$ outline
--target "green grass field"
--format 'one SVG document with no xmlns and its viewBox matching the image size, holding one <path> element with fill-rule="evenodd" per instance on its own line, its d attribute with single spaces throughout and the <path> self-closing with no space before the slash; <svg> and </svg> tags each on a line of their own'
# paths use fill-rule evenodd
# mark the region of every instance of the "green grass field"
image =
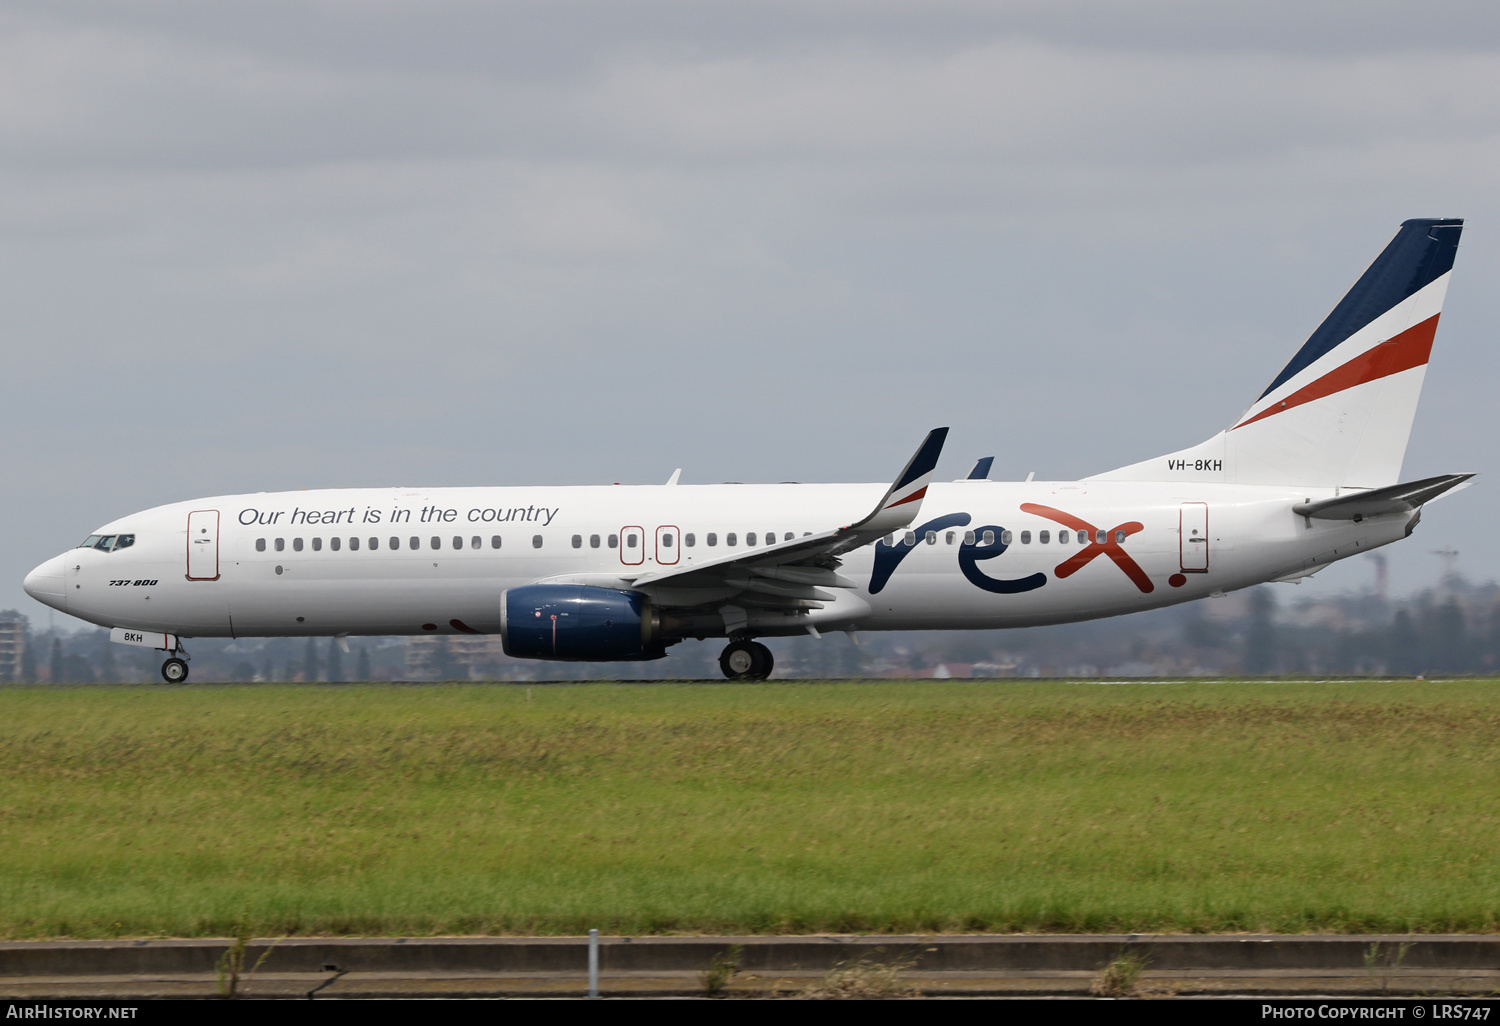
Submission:
<svg viewBox="0 0 1500 1026">
<path fill-rule="evenodd" d="M 0 938 L 227 935 L 242 918 L 256 935 L 304 934 L 705 933 L 1003 931 L 1496 931 L 1500 925 L 1500 686 L 1497 682 L 1081 684 L 997 682 L 540 685 L 0 687 Z"/>
</svg>

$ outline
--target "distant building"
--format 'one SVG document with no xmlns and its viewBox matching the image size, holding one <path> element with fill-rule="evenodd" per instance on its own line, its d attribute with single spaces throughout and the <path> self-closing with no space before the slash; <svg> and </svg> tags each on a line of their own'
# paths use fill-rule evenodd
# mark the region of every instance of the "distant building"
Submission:
<svg viewBox="0 0 1500 1026">
<path fill-rule="evenodd" d="M 484 678 L 486 668 L 493 669 L 496 665 L 506 660 L 500 637 L 496 635 L 459 635 L 437 636 L 428 635 L 409 638 L 406 645 L 406 673 L 409 680 L 443 680 Z"/>
<path fill-rule="evenodd" d="M 21 678 L 25 651 L 25 640 L 28 622 L 25 616 L 13 610 L 2 610 L 0 614 L 0 681 L 15 681 Z"/>
</svg>

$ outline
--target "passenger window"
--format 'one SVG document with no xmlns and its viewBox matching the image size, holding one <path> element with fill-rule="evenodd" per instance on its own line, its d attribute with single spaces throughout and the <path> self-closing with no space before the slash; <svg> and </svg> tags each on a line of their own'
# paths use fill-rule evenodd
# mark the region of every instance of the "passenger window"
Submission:
<svg viewBox="0 0 1500 1026">
<path fill-rule="evenodd" d="M 694 547 L 696 542 L 695 534 L 691 533 L 686 533 L 683 537 L 685 547 Z"/>
<path fill-rule="evenodd" d="M 351 551 L 357 551 L 360 547 L 360 539 L 357 537 L 351 537 L 349 540 L 349 547 Z"/>
<path fill-rule="evenodd" d="M 412 535 L 409 539 L 409 548 L 412 550 L 418 550 L 420 547 L 420 538 Z"/>
<path fill-rule="evenodd" d="M 490 544 L 492 549 L 500 549 L 502 546 L 502 539 L 500 535 L 491 536 Z"/>
<path fill-rule="evenodd" d="M 607 546 L 612 549 L 616 548 L 618 545 L 618 535 L 614 534 L 609 534 L 607 540 Z"/>
<path fill-rule="evenodd" d="M 577 549 L 582 547 L 582 536 L 577 534 L 576 534 L 571 537 L 571 543 L 573 548 Z"/>
<path fill-rule="evenodd" d="M 441 547 L 441 539 L 435 535 L 430 538 L 430 548 L 434 550 L 439 550 Z"/>
<path fill-rule="evenodd" d="M 1039 544 L 1049 544 L 1050 540 L 1050 532 L 1046 530 L 1039 531 L 1038 538 Z"/>
<path fill-rule="evenodd" d="M 935 531 L 930 530 L 925 533 L 925 540 L 927 544 L 932 545 L 936 544 L 937 540 L 937 535 Z"/>
<path fill-rule="evenodd" d="M 533 547 L 537 549 L 541 548 L 543 544 L 543 536 L 538 534 L 533 536 L 532 541 Z"/>
<path fill-rule="evenodd" d="M 294 551 L 300 552 L 303 551 L 304 545 L 303 539 L 301 537 L 293 538 L 292 546 Z"/>
<path fill-rule="evenodd" d="M 636 548 L 638 539 L 637 535 L 632 532 L 626 535 L 626 546 L 630 548 Z"/>
<path fill-rule="evenodd" d="M 400 541 L 399 537 L 394 537 L 389 538 L 389 548 L 394 551 L 398 551 L 400 547 Z"/>
<path fill-rule="evenodd" d="M 794 540 L 795 536 L 795 532 L 786 532 L 783 537 L 783 541 L 790 541 Z"/>
<path fill-rule="evenodd" d="M 256 552 L 262 552 L 266 551 L 266 539 L 262 538 L 258 538 L 256 541 Z"/>
<path fill-rule="evenodd" d="M 1060 530 L 1058 533 L 1058 543 L 1064 545 L 1069 544 L 1070 539 L 1069 532 L 1065 530 Z"/>
<path fill-rule="evenodd" d="M 661 540 L 663 548 L 671 548 L 673 545 L 673 535 L 669 533 L 661 535 Z"/>
<path fill-rule="evenodd" d="M 333 551 L 339 551 L 341 544 L 341 539 L 338 537 L 332 537 L 329 542 L 330 549 Z"/>
<path fill-rule="evenodd" d="M 745 537 L 747 546 L 753 546 L 757 544 L 757 534 L 754 532 L 747 532 Z"/>
<path fill-rule="evenodd" d="M 285 550 L 285 542 L 283 538 L 276 538 L 274 541 L 274 550 L 280 552 Z"/>
<path fill-rule="evenodd" d="M 371 537 L 368 541 L 368 546 L 370 550 L 378 550 L 379 545 L 379 541 L 378 537 Z"/>
<path fill-rule="evenodd" d="M 906 531 L 904 535 L 904 543 L 909 547 L 914 546 L 917 542 L 915 533 L 912 531 Z"/>
<path fill-rule="evenodd" d="M 322 539 L 319 537 L 312 538 L 312 551 L 320 551 L 322 547 Z"/>
<path fill-rule="evenodd" d="M 1011 531 L 1007 530 L 1002 530 L 1001 535 L 1001 543 L 1006 546 L 1012 545 L 1013 540 L 1013 535 Z"/>
<path fill-rule="evenodd" d="M 470 540 L 470 545 L 471 549 L 478 550 L 482 548 L 482 538 L 479 536 L 472 536 Z"/>
<path fill-rule="evenodd" d="M 1027 545 L 1031 543 L 1031 531 L 1022 531 L 1020 535 L 1020 540 L 1023 545 Z"/>
<path fill-rule="evenodd" d="M 733 532 L 726 533 L 726 546 L 733 547 L 737 545 L 737 535 Z"/>
<path fill-rule="evenodd" d="M 1126 540 L 1127 535 L 1124 530 L 1117 530 L 1115 533 L 1115 543 L 1120 544 Z"/>
<path fill-rule="evenodd" d="M 132 546 L 135 540 L 134 534 L 119 535 L 115 543 L 114 550 L 117 551 Z"/>
<path fill-rule="evenodd" d="M 456 550 L 461 550 L 463 547 L 463 540 L 461 536 L 453 536 L 452 541 L 452 547 Z"/>
<path fill-rule="evenodd" d="M 964 532 L 963 544 L 967 546 L 972 546 L 975 542 L 975 534 L 972 530 Z"/>
<path fill-rule="evenodd" d="M 718 543 L 718 537 L 716 533 L 711 532 L 706 535 L 706 542 L 709 547 L 716 547 Z"/>
<path fill-rule="evenodd" d="M 982 544 L 985 546 L 989 546 L 994 545 L 995 541 L 994 530 L 984 530 L 982 537 Z"/>
<path fill-rule="evenodd" d="M 597 534 L 590 534 L 590 547 L 596 549 L 600 547 L 601 543 L 601 537 Z"/>
<path fill-rule="evenodd" d="M 955 543 L 956 533 L 952 531 L 947 531 L 945 538 L 946 544 L 951 545 Z"/>
</svg>

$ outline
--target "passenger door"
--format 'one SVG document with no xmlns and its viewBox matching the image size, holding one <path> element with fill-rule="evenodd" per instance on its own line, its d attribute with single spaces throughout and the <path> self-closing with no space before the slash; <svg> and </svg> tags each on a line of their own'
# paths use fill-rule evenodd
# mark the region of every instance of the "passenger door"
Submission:
<svg viewBox="0 0 1500 1026">
<path fill-rule="evenodd" d="M 1180 505 L 1180 568 L 1185 573 L 1207 573 L 1209 566 L 1209 543 L 1207 525 L 1207 504 L 1202 502 L 1187 502 Z"/>
<path fill-rule="evenodd" d="M 191 511 L 188 518 L 187 557 L 187 579 L 192 580 L 217 580 L 219 576 L 219 510 Z"/>
<path fill-rule="evenodd" d="M 680 534 L 675 526 L 667 525 L 656 528 L 656 537 L 655 560 L 659 565 L 673 565 L 679 562 Z"/>
<path fill-rule="evenodd" d="M 620 556 L 621 562 L 627 565 L 638 565 L 643 563 L 645 556 L 644 533 L 642 528 L 638 526 L 626 526 L 621 529 L 620 536 Z"/>
</svg>

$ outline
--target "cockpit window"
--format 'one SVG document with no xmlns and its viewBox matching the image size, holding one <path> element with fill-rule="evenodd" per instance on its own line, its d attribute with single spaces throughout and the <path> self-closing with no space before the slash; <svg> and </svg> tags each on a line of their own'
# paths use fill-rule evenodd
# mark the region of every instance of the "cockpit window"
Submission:
<svg viewBox="0 0 1500 1026">
<path fill-rule="evenodd" d="M 123 534 L 118 536 L 115 542 L 114 549 L 116 551 L 132 546 L 136 537 L 132 534 Z"/>
<path fill-rule="evenodd" d="M 108 552 L 113 548 L 116 536 L 110 535 L 108 536 L 102 536 L 95 546 L 95 548 Z"/>
<path fill-rule="evenodd" d="M 89 535 L 79 547 L 94 548 L 103 536 L 97 535 Z"/>
</svg>

